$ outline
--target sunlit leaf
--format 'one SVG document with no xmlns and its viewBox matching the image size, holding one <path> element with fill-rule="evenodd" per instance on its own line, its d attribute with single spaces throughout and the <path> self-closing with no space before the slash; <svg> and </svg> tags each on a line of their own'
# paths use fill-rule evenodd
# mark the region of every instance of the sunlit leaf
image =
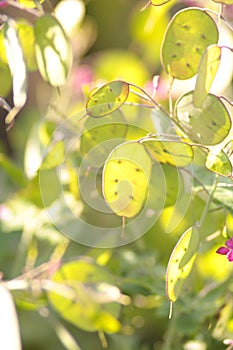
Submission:
<svg viewBox="0 0 233 350">
<path fill-rule="evenodd" d="M 85 6 L 83 1 L 81 0 L 63 0 L 59 2 L 58 2 L 55 8 L 55 15 L 63 27 L 66 32 L 69 36 L 76 33 L 79 28 L 80 24 L 81 25 L 85 15 Z"/>
<path fill-rule="evenodd" d="M 6 118 L 6 123 L 10 124 L 19 110 L 23 107 L 26 101 L 27 95 L 27 78 L 26 65 L 24 59 L 22 48 L 18 38 L 15 22 L 13 20 L 9 20 L 4 27 L 4 43 L 9 66 L 12 77 L 13 83 L 13 99 L 14 107 L 11 114 L 11 111 Z"/>
<path fill-rule="evenodd" d="M 84 128 L 80 141 L 80 148 L 83 155 L 87 155 L 87 161 L 91 163 L 89 164 L 94 167 L 99 166 L 105 161 L 109 154 L 112 149 L 122 142 L 125 136 L 127 130 L 127 126 L 124 120 L 122 113 L 118 110 L 109 115 L 104 118 L 91 118 L 89 117 L 85 123 Z"/>
<path fill-rule="evenodd" d="M 144 144 L 152 158 L 161 163 L 168 164 L 179 167 L 184 167 L 191 163 L 193 158 L 193 151 L 191 146 L 181 141 L 170 141 L 166 140 L 162 141 L 154 139 L 154 140 L 151 139 L 148 141 L 145 140 Z"/>
<path fill-rule="evenodd" d="M 50 149 L 49 150 L 42 162 L 41 167 L 40 165 L 40 170 L 46 170 L 54 168 L 60 165 L 64 162 L 64 155 L 65 151 L 64 147 L 64 143 L 63 141 L 59 141 Z"/>
<path fill-rule="evenodd" d="M 111 113 L 119 108 L 126 100 L 128 96 L 129 92 L 129 86 L 126 82 L 120 81 L 114 81 L 109 83 L 108 83 L 103 86 L 89 96 L 86 107 L 87 112 L 89 116 L 96 117 L 102 117 Z"/>
<path fill-rule="evenodd" d="M 165 34 L 162 49 L 162 62 L 165 70 L 175 78 L 180 79 L 186 79 L 190 78 L 197 73 L 200 60 L 207 46 L 217 43 L 218 39 L 218 29 L 213 19 L 205 11 L 198 8 L 190 8 L 179 11 L 175 14 L 170 23 Z"/>
<path fill-rule="evenodd" d="M 208 94 L 216 74 L 217 73 L 221 58 L 221 48 L 217 45 L 212 45 L 208 47 L 207 48 L 202 58 L 199 66 L 197 79 L 193 98 L 195 107 L 202 107 L 204 101 Z"/>
<path fill-rule="evenodd" d="M 188 229 L 180 238 L 171 254 L 167 268 L 166 277 L 166 291 L 168 298 L 171 302 L 175 302 L 179 296 L 181 292 L 184 283 L 191 271 L 194 262 L 196 257 L 197 251 L 199 247 L 199 234 L 198 230 L 195 226 Z"/>
<path fill-rule="evenodd" d="M 122 144 L 113 150 L 106 162 L 103 171 L 103 192 L 105 200 L 112 210 L 115 213 L 120 216 L 127 217 L 132 217 L 137 215 L 143 207 L 143 205 L 147 198 L 152 162 L 143 145 L 136 142 L 128 142 Z"/>
<path fill-rule="evenodd" d="M 70 42 L 64 31 L 64 30 L 56 18 L 51 15 L 44 15 L 38 19 L 35 23 L 34 31 L 35 35 L 35 46 L 37 62 L 39 70 L 44 80 L 48 82 L 51 85 L 56 87 L 61 86 L 65 84 L 70 72 L 72 63 L 72 50 Z"/>
<path fill-rule="evenodd" d="M 205 100 L 201 109 L 194 106 L 193 101 L 193 92 L 189 92 L 180 97 L 180 98 L 177 102 L 175 108 L 175 114 L 181 128 L 188 136 L 193 142 L 199 143 L 203 145 L 215 145 L 219 143 L 225 139 L 229 132 L 231 127 L 231 120 L 228 111 L 225 106 L 218 97 L 212 94 L 208 94 Z"/>
<path fill-rule="evenodd" d="M 208 153 L 206 161 L 206 167 L 210 170 L 218 174 L 223 176 L 227 176 L 231 175 L 232 171 L 232 166 L 230 161 L 228 157 L 224 151 L 222 150 L 217 150 L 217 151 L 213 149 L 213 150 Z"/>
<path fill-rule="evenodd" d="M 119 288 L 115 287 L 113 279 L 108 272 L 87 259 L 79 259 L 81 260 L 64 263 L 52 277 L 52 282 L 55 282 L 54 289 L 48 292 L 48 297 L 50 302 L 56 311 L 65 319 L 74 325 L 86 331 L 95 331 L 97 330 L 112 333 L 117 332 L 121 326 L 116 318 L 120 310 L 119 306 L 116 302 L 120 296 Z"/>
<path fill-rule="evenodd" d="M 29 23 L 25 22 L 18 22 L 17 25 L 17 30 L 19 39 L 23 52 L 27 67 L 28 71 L 33 71 L 37 69 L 37 65 L 35 53 L 35 47 L 34 49 L 35 41 L 34 30 L 32 26 Z"/>
</svg>

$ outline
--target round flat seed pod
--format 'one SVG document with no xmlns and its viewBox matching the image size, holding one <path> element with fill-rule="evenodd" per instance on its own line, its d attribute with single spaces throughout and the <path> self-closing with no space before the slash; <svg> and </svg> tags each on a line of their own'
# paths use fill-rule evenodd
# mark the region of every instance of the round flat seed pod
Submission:
<svg viewBox="0 0 233 350">
<path fill-rule="evenodd" d="M 180 128 L 185 132 L 192 141 L 204 145 L 214 145 L 218 144 L 224 140 L 228 134 L 230 130 L 231 126 L 231 121 L 229 113 L 225 106 L 218 97 L 212 94 L 208 94 L 203 104 L 202 108 L 198 108 L 194 106 L 193 99 L 193 92 L 188 92 L 182 96 L 176 103 L 175 110 L 175 115 L 179 124 Z"/>
<path fill-rule="evenodd" d="M 120 216 L 129 218 L 137 215 L 141 210 L 147 198 L 152 162 L 143 145 L 136 142 L 126 142 L 114 149 L 106 161 L 103 171 L 103 176 L 102 180 L 103 192 L 104 197 L 107 203 L 114 213 Z"/>
<path fill-rule="evenodd" d="M 57 87 L 61 86 L 65 84 L 69 75 L 71 69 L 73 57 L 72 56 L 72 51 L 71 44 L 63 28 L 55 17 L 51 15 L 45 15 L 37 19 L 35 23 L 34 29 L 35 39 L 35 50 L 38 68 L 44 80 L 48 82 L 51 85 Z"/>
<path fill-rule="evenodd" d="M 86 107 L 87 114 L 90 116 L 98 118 L 98 117 L 102 117 L 111 113 L 119 108 L 126 100 L 128 96 L 129 92 L 129 84 L 123 81 L 114 81 L 104 85 L 92 94 L 89 96 Z"/>
<path fill-rule="evenodd" d="M 199 247 L 199 233 L 197 227 L 191 227 L 181 236 L 174 249 L 171 254 L 167 268 L 166 275 L 166 291 L 168 298 L 171 302 L 175 302 L 179 296 L 181 292 L 185 280 L 189 275 L 196 257 L 197 251 Z"/>
<path fill-rule="evenodd" d="M 34 46 L 35 44 L 35 39 L 33 27 L 27 22 L 21 22 L 17 23 L 17 29 L 19 40 L 21 44 L 25 59 L 28 71 L 33 71 L 37 70 L 37 65 Z"/>
<path fill-rule="evenodd" d="M 219 36 L 217 27 L 212 17 L 205 12 L 205 11 L 198 8 L 187 8 L 189 9 L 182 10 L 176 13 L 170 22 L 164 37 L 161 54 L 162 62 L 165 70 L 173 77 L 179 79 L 186 79 L 190 78 L 196 74 L 198 70 L 198 66 L 202 55 L 207 47 L 212 44 L 216 44 Z"/>
<path fill-rule="evenodd" d="M 89 117 L 86 121 L 84 127 L 80 141 L 80 149 L 83 155 L 83 156 L 87 155 L 87 160 L 90 165 L 94 167 L 96 166 L 99 167 L 101 162 L 105 161 L 112 149 L 116 147 L 125 137 L 127 130 L 127 126 L 123 117 L 122 113 L 117 109 L 116 111 L 102 119 L 103 118 L 93 118 Z M 89 151 L 94 150 L 91 152 Z"/>
<path fill-rule="evenodd" d="M 222 150 L 214 150 L 214 149 L 208 153 L 206 161 L 206 167 L 210 170 L 220 175 L 228 177 L 229 176 L 232 174 L 232 165 L 226 153 Z"/>
<path fill-rule="evenodd" d="M 193 151 L 191 146 L 181 141 L 161 141 L 154 139 L 156 140 L 145 141 L 144 144 L 150 155 L 153 159 L 161 163 L 168 164 L 178 167 L 184 167 L 188 165 L 192 162 L 193 156 Z"/>
<path fill-rule="evenodd" d="M 14 107 L 7 115 L 5 120 L 6 124 L 11 124 L 17 113 L 24 105 L 26 101 L 27 97 L 27 91 L 28 81 L 26 65 L 21 44 L 20 44 L 14 20 L 9 19 L 5 24 L 3 29 L 4 33 L 4 42 L 8 63 L 12 78 L 13 98 Z"/>
<path fill-rule="evenodd" d="M 221 48 L 217 45 L 210 45 L 206 50 L 200 62 L 196 84 L 194 92 L 194 105 L 197 107 L 202 107 L 204 101 L 208 94 L 216 74 L 218 70 L 221 58 Z"/>
</svg>

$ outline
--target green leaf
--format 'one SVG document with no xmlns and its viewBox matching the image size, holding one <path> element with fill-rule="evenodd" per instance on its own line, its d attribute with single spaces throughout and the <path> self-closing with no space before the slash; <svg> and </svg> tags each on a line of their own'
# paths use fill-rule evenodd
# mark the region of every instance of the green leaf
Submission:
<svg viewBox="0 0 233 350">
<path fill-rule="evenodd" d="M 38 19 L 35 23 L 34 29 L 35 37 L 35 49 L 37 62 L 39 70 L 44 80 L 48 82 L 51 85 L 57 87 L 64 85 L 66 82 L 70 72 L 72 64 L 72 51 L 71 44 L 65 32 L 60 24 L 54 16 L 50 15 L 44 15 Z"/>
<path fill-rule="evenodd" d="M 64 143 L 63 141 L 59 141 L 50 149 L 44 158 L 40 167 L 40 170 L 48 170 L 56 167 L 62 164 L 64 160 L 64 154 L 65 152 L 64 147 Z"/>
<path fill-rule="evenodd" d="M 13 83 L 13 99 L 14 107 L 11 112 L 7 115 L 6 119 L 6 123 L 10 124 L 18 112 L 24 105 L 26 101 L 27 95 L 27 78 L 26 65 L 24 59 L 22 48 L 17 34 L 15 21 L 11 20 L 8 20 L 4 27 L 4 43 L 9 66 L 12 77 Z"/>
<path fill-rule="evenodd" d="M 206 167 L 210 170 L 220 175 L 225 176 L 227 177 L 231 175 L 232 171 L 232 165 L 228 157 L 224 151 L 222 150 L 214 150 L 214 149 L 208 153 L 206 161 Z"/>
<path fill-rule="evenodd" d="M 150 178 L 152 162 L 143 145 L 137 142 L 127 142 L 122 144 L 113 150 L 106 161 L 103 171 L 103 192 L 105 200 L 114 213 L 123 217 L 132 217 L 137 215 L 142 208 L 144 203 L 147 199 L 149 182 Z"/>
<path fill-rule="evenodd" d="M 104 118 L 93 118 L 89 117 L 85 123 L 84 127 L 80 141 L 80 149 L 83 155 L 86 156 L 87 160 L 92 167 L 99 166 L 104 163 L 110 152 L 114 148 L 122 142 L 125 137 L 127 129 L 127 124 L 126 124 L 122 114 L 119 110 L 117 110 L 110 115 L 109 115 Z"/>
<path fill-rule="evenodd" d="M 184 283 L 190 273 L 195 260 L 196 256 L 199 246 L 199 234 L 198 230 L 195 226 L 188 229 L 180 238 L 172 252 L 169 261 L 167 268 L 166 275 L 166 291 L 168 298 L 171 302 L 175 302 L 178 298 L 181 292 Z"/>
<path fill-rule="evenodd" d="M 153 159 L 161 163 L 168 164 L 178 167 L 184 167 L 188 165 L 192 162 L 193 156 L 193 151 L 191 146 L 181 141 L 174 141 L 162 140 L 162 141 L 155 139 L 149 139 L 147 142 L 146 138 L 143 143 L 152 158 Z"/>
<path fill-rule="evenodd" d="M 199 143 L 203 145 L 214 145 L 218 144 L 224 140 L 228 134 L 230 130 L 231 126 L 231 120 L 228 111 L 225 106 L 218 97 L 212 94 L 208 94 L 205 100 L 201 109 L 194 106 L 193 99 L 193 92 L 188 92 L 179 98 L 176 103 L 175 110 L 175 114 L 180 127 L 184 131 L 193 142 Z"/>
<path fill-rule="evenodd" d="M 108 272 L 102 268 L 96 265 L 88 259 L 82 259 L 66 263 L 62 265 L 59 269 L 52 277 L 51 281 L 55 283 L 54 288 L 48 291 L 48 297 L 51 304 L 58 313 L 66 320 L 78 327 L 86 331 L 102 331 L 112 333 L 119 331 L 120 326 L 119 322 L 116 318 L 120 312 L 120 307 L 117 303 L 121 295 L 119 289 L 114 286 L 114 280 Z"/>
<path fill-rule="evenodd" d="M 96 117 L 102 117 L 111 113 L 116 110 L 120 108 L 120 107 L 127 99 L 129 92 L 129 86 L 127 82 L 121 81 L 114 81 L 104 85 L 96 91 L 95 91 L 89 96 L 86 107 L 87 112 L 89 116 Z"/>
<path fill-rule="evenodd" d="M 198 70 L 198 67 L 201 57 L 205 50 L 209 45 L 217 43 L 218 39 L 218 30 L 214 21 L 205 11 L 198 8 L 188 8 L 180 11 L 176 13 L 168 25 L 164 38 L 162 49 L 162 63 L 166 71 L 173 77 L 179 79 L 186 79 L 190 78 L 196 74 Z"/>
<path fill-rule="evenodd" d="M 7 173 L 8 177 L 12 179 L 13 182 L 22 187 L 24 187 L 25 186 L 27 182 L 22 170 L 15 165 L 9 158 L 4 155 L 5 154 L 0 153 L 0 167 Z"/>
<path fill-rule="evenodd" d="M 19 39 L 23 52 L 28 71 L 33 71 L 37 70 L 37 65 L 35 53 L 35 39 L 34 30 L 32 26 L 27 22 L 17 22 L 17 30 Z"/>
<path fill-rule="evenodd" d="M 203 103 L 205 100 L 210 89 L 216 74 L 218 70 L 221 58 L 221 48 L 217 45 L 212 45 L 208 47 L 204 53 L 199 66 L 197 79 L 193 98 L 195 107 L 202 107 Z"/>
</svg>

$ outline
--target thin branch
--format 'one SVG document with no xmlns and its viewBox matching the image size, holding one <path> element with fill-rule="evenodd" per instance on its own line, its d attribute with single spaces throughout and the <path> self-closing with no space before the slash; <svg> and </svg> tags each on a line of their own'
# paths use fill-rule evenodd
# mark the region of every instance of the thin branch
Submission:
<svg viewBox="0 0 233 350">
<path fill-rule="evenodd" d="M 164 114 L 168 116 L 167 112 L 163 109 L 163 107 L 152 98 L 145 90 L 138 86 L 132 83 L 127 83 L 131 86 L 137 89 L 143 93 L 147 98 L 143 98 L 145 99 L 152 102 L 156 108 L 163 112 Z M 136 92 L 132 91 L 130 92 L 137 94 Z M 143 97 L 142 95 L 141 97 Z"/>
<path fill-rule="evenodd" d="M 226 97 L 222 95 L 220 95 L 219 98 L 224 100 L 233 107 L 233 101 L 231 101 Z"/>
</svg>

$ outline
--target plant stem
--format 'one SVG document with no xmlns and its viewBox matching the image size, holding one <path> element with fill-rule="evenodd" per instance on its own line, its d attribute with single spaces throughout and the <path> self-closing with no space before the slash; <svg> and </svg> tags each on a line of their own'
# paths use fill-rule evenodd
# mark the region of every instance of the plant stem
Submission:
<svg viewBox="0 0 233 350">
<path fill-rule="evenodd" d="M 81 348 L 74 337 L 73 336 L 61 322 L 59 322 L 57 318 L 53 317 L 53 316 L 50 312 L 48 319 L 50 322 L 55 331 L 57 336 L 60 341 L 64 346 L 67 350 L 81 350 Z"/>
<path fill-rule="evenodd" d="M 171 350 L 173 347 L 173 339 L 175 338 L 176 334 L 176 326 L 175 328 L 176 321 L 176 317 L 173 316 L 170 320 L 168 325 L 167 332 L 165 334 L 165 339 L 162 347 L 161 350 Z"/>
<path fill-rule="evenodd" d="M 174 80 L 173 76 L 172 78 L 170 78 L 169 88 L 168 92 L 169 104 L 169 115 L 172 120 L 173 114 L 173 106 L 172 93 L 172 89 Z"/>
<path fill-rule="evenodd" d="M 131 86 L 137 89 L 142 92 L 144 96 L 140 95 L 136 92 L 135 91 L 131 91 L 131 92 L 136 94 L 145 99 L 148 101 L 150 101 L 154 104 L 157 109 L 162 111 L 166 116 L 167 114 L 167 113 L 160 104 L 155 101 L 147 92 L 140 87 L 134 84 L 130 83 L 127 83 Z M 143 97 L 146 96 L 147 98 Z"/>
</svg>

